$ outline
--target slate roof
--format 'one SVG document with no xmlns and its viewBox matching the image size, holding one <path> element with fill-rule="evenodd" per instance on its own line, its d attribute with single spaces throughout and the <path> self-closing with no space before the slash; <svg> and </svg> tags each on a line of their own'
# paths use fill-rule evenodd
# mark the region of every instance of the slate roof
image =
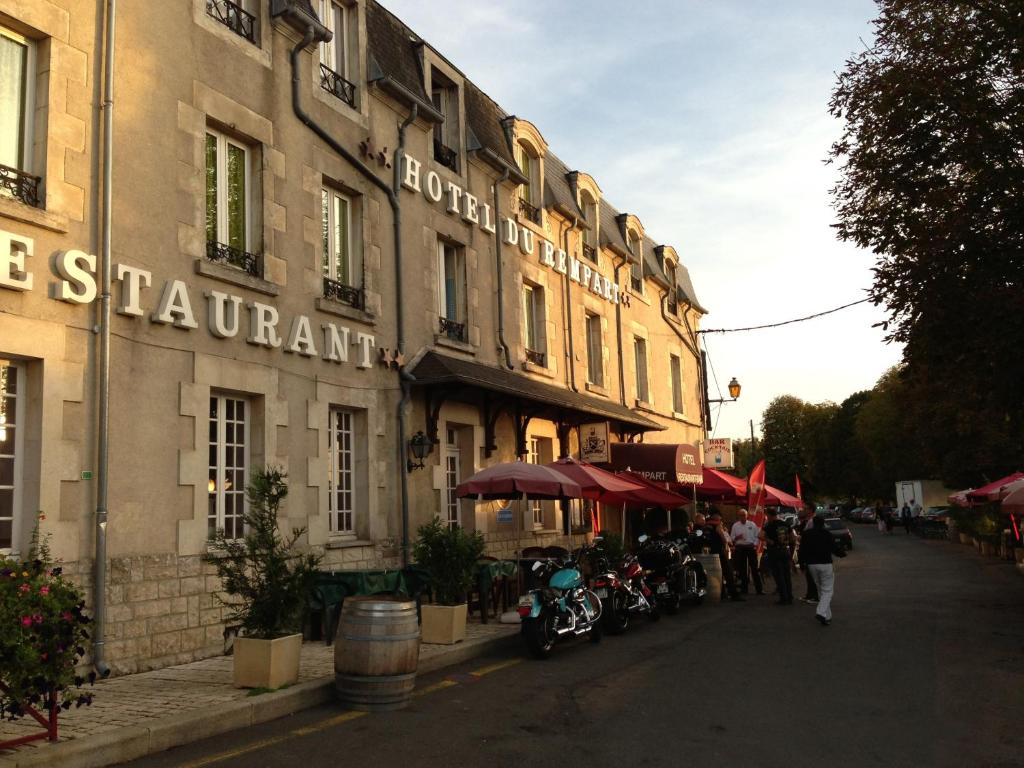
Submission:
<svg viewBox="0 0 1024 768">
<path fill-rule="evenodd" d="M 376 0 L 366 2 L 366 19 L 371 78 L 388 76 L 427 104 L 431 101 L 425 91 L 420 51 L 420 46 L 430 45 Z M 501 123 L 510 115 L 466 77 L 463 89 L 467 128 L 467 146 L 470 150 L 479 149 L 488 150 L 514 169 L 516 165 L 510 141 Z M 544 205 L 584 219 L 568 180 L 570 169 L 561 159 L 549 152 L 545 157 Z M 602 196 L 599 207 L 600 245 L 614 247 L 623 252 L 629 251 L 617 219 L 621 214 Z M 649 237 L 644 240 L 645 273 L 665 287 L 669 285 L 655 252 L 656 242 Z M 678 265 L 677 283 L 681 299 L 702 312 L 707 313 L 697 300 L 689 273 L 683 265 Z"/>
<path fill-rule="evenodd" d="M 587 418 L 594 417 L 614 420 L 642 431 L 665 430 L 663 426 L 616 402 L 537 381 L 524 375 L 478 362 L 449 356 L 435 351 L 427 351 L 410 371 L 416 379 L 415 385 L 453 385 L 464 384 L 572 412 Z"/>
</svg>

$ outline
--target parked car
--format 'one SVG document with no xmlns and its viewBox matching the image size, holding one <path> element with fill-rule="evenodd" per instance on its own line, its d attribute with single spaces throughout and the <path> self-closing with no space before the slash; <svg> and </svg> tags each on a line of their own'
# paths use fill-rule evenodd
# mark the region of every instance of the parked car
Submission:
<svg viewBox="0 0 1024 768">
<path fill-rule="evenodd" d="M 861 522 L 870 523 L 876 522 L 876 511 L 874 507 L 865 507 L 862 511 L 860 519 Z"/>
<path fill-rule="evenodd" d="M 863 509 L 862 507 L 853 507 L 847 514 L 847 518 L 852 521 L 857 522 L 861 522 L 861 516 Z"/>
<path fill-rule="evenodd" d="M 830 533 L 835 541 L 843 546 L 847 550 L 853 550 L 853 540 L 852 533 L 844 521 L 838 518 L 827 518 L 825 521 L 826 528 Z"/>
</svg>

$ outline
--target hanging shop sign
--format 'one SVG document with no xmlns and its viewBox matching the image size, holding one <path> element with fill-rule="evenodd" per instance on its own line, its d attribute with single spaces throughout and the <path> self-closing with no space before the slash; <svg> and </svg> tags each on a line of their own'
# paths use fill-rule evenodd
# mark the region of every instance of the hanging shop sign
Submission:
<svg viewBox="0 0 1024 768">
<path fill-rule="evenodd" d="M 710 438 L 705 442 L 704 463 L 705 467 L 716 469 L 734 469 L 734 460 L 732 442 L 732 438 Z"/>
<path fill-rule="evenodd" d="M 620 304 L 620 287 L 591 265 L 580 261 L 511 217 L 501 217 L 501 238 L 505 244 L 518 247 L 524 257 L 535 257 L 540 264 L 561 274 L 584 287 L 592 293 L 613 304 Z M 443 204 L 447 213 L 492 235 L 496 233 L 497 217 L 492 207 L 452 181 L 444 181 L 435 170 L 424 171 L 422 162 L 404 154 L 401 161 L 401 185 L 408 191 L 421 194 L 433 204 Z"/>
<path fill-rule="evenodd" d="M 175 279 L 165 281 L 153 306 L 144 309 L 142 300 L 153 284 L 151 272 L 122 263 L 113 263 L 111 275 L 119 301 L 114 304 L 116 313 L 131 318 L 147 318 L 153 324 L 166 325 L 189 331 L 199 328 L 201 319 L 210 334 L 219 339 L 244 338 L 250 345 L 280 350 L 309 358 L 317 357 L 336 364 L 349 363 L 351 350 L 354 364 L 363 369 L 372 367 L 375 339 L 372 335 L 330 322 L 321 323 L 316 332 L 308 315 L 296 315 L 287 320 L 281 317 L 275 306 L 257 301 L 245 301 L 242 297 L 215 290 L 204 290 L 201 299 L 194 299 L 184 281 Z M 96 256 L 76 250 L 55 253 L 52 262 L 56 281 L 48 283 L 50 298 L 74 304 L 91 304 L 97 297 Z M 0 230 L 0 288 L 22 292 L 34 290 L 35 276 L 29 269 L 34 250 L 34 239 Z M 205 316 L 197 319 L 196 304 L 205 306 Z"/>
<path fill-rule="evenodd" d="M 608 422 L 594 423 L 580 425 L 580 460 L 589 463 L 608 463 L 610 459 L 608 434 L 609 428 Z"/>
</svg>

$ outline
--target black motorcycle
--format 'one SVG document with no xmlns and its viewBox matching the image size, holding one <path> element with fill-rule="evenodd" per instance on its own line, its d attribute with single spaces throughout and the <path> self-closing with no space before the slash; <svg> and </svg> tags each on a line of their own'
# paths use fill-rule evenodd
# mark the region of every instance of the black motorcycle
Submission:
<svg viewBox="0 0 1024 768">
<path fill-rule="evenodd" d="M 678 545 L 673 541 L 654 538 L 643 535 L 639 537 L 638 561 L 644 570 L 646 580 L 658 606 L 671 615 L 677 614 L 686 590 L 683 556 Z"/>
</svg>

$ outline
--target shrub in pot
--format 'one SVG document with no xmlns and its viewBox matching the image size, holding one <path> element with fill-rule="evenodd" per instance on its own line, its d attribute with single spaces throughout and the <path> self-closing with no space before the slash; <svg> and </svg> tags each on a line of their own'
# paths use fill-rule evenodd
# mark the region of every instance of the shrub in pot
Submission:
<svg viewBox="0 0 1024 768">
<path fill-rule="evenodd" d="M 75 671 L 85 654 L 91 620 L 84 613 L 84 597 L 78 587 L 63 576 L 61 567 L 53 564 L 47 536 L 40 535 L 39 524 L 46 517 L 39 513 L 27 558 L 20 560 L 0 557 L 0 718 L 14 720 L 27 716 L 30 707 L 53 720 L 51 733 L 56 734 L 55 714 L 59 711 L 91 704 L 92 694 L 80 690 L 87 680 Z M 95 680 L 95 673 L 90 672 L 87 679 L 90 684 Z"/>
<path fill-rule="evenodd" d="M 244 539 L 227 539 L 220 530 L 214 538 L 207 559 L 214 564 L 222 582 L 224 595 L 218 595 L 219 600 L 229 610 L 228 621 L 239 626 L 240 632 L 234 643 L 234 682 L 237 687 L 279 688 L 297 681 L 302 637 L 299 631 L 320 557 L 314 554 L 296 552 L 295 545 L 306 532 L 306 527 L 293 529 L 290 537 L 283 537 L 278 526 L 278 512 L 288 492 L 286 476 L 279 468 L 269 468 L 256 472 L 246 490 L 248 509 L 244 514 L 245 532 Z"/>
<path fill-rule="evenodd" d="M 484 550 L 484 539 L 479 533 L 469 533 L 459 526 L 449 525 L 436 517 L 432 521 L 418 529 L 418 537 L 413 550 L 414 560 L 430 575 L 428 580 L 435 604 L 421 606 L 421 627 L 422 643 L 452 644 L 464 639 L 467 608 L 467 595 L 474 583 L 478 561 Z"/>
</svg>

